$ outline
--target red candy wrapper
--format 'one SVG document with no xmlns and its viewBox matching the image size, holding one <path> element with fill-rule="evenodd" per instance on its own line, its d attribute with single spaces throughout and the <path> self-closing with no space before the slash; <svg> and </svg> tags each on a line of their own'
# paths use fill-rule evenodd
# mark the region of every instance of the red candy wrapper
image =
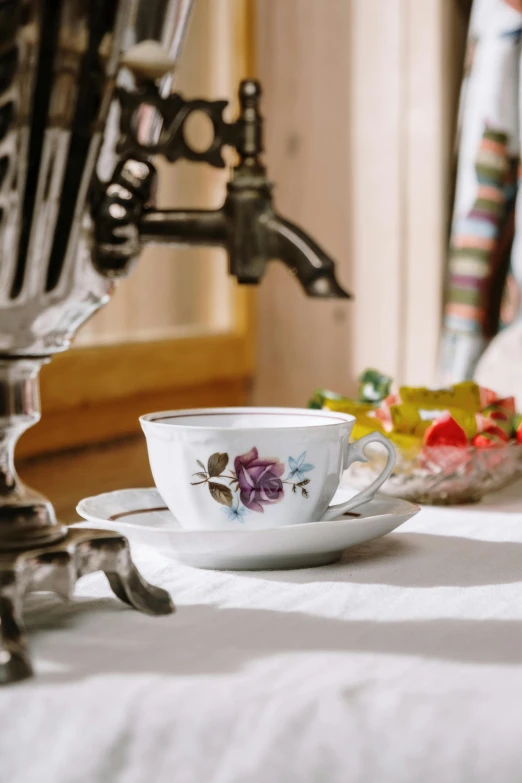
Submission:
<svg viewBox="0 0 522 783">
<path fill-rule="evenodd" d="M 425 433 L 424 438 L 424 447 L 423 451 L 425 467 L 435 466 L 445 474 L 450 475 L 457 472 L 466 473 L 471 467 L 471 460 L 469 448 L 469 442 L 465 432 L 451 415 L 447 414 L 433 422 Z"/>
<path fill-rule="evenodd" d="M 513 397 L 498 399 L 497 401 L 484 409 L 478 416 L 479 426 L 483 431 L 495 431 L 499 428 L 506 434 L 506 440 L 510 439 L 514 433 L 513 418 L 515 414 L 515 401 Z"/>
<path fill-rule="evenodd" d="M 496 400 L 491 407 L 505 412 L 514 416 L 516 411 L 515 404 L 516 406 L 515 399 L 514 396 L 508 397 Z"/>
<path fill-rule="evenodd" d="M 484 408 L 494 403 L 499 399 L 497 394 L 493 391 L 484 387 L 479 387 L 480 399 L 481 403 L 481 407 Z"/>
<path fill-rule="evenodd" d="M 447 414 L 434 421 L 432 425 L 426 430 L 424 437 L 424 444 L 429 447 L 444 446 L 451 446 L 459 448 L 467 447 L 468 443 L 468 439 L 464 430 L 450 414 Z"/>
<path fill-rule="evenodd" d="M 493 419 L 487 423 L 482 433 L 478 433 L 472 443 L 480 448 L 490 448 L 485 444 L 479 447 L 475 440 L 475 439 L 479 439 L 483 436 L 493 436 L 493 439 L 505 443 L 509 441 L 512 428 L 511 426 L 511 422 Z M 487 437 L 486 442 L 489 440 Z"/>
</svg>

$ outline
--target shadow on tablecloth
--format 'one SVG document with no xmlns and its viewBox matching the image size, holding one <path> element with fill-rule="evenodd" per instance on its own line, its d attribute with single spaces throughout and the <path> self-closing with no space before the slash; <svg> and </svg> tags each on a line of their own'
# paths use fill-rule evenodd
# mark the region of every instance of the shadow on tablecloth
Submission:
<svg viewBox="0 0 522 783">
<path fill-rule="evenodd" d="M 262 572 L 264 580 L 299 584 L 330 581 L 365 584 L 378 584 L 409 588 L 458 587 L 474 587 L 522 582 L 522 543 L 511 541 L 489 541 L 471 538 L 412 532 L 392 534 L 352 548 L 346 551 L 341 561 L 326 568 L 297 569 L 293 571 Z M 249 579 L 260 579 L 260 572 L 242 572 L 241 577 Z"/>
<path fill-rule="evenodd" d="M 522 663 L 522 621 L 445 619 L 396 621 L 377 621 L 328 618 L 300 612 L 226 608 L 215 606 L 186 605 L 179 608 L 177 615 L 166 618 L 149 618 L 105 599 L 57 607 L 50 618 L 29 621 L 40 683 L 77 681 L 86 677 L 109 674 L 150 674 L 178 676 L 202 676 L 238 672 L 259 661 L 294 654 L 356 653 L 403 656 L 476 664 L 514 665 Z"/>
</svg>

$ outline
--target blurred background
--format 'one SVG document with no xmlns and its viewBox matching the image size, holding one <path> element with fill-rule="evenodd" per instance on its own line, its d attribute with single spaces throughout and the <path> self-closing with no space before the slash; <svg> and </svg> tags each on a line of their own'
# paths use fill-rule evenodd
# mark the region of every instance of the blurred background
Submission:
<svg viewBox="0 0 522 783">
<path fill-rule="evenodd" d="M 230 98 L 230 119 L 236 114 L 235 90 L 244 76 L 260 78 L 264 90 L 262 109 L 265 120 L 265 160 L 270 178 L 276 183 L 275 202 L 282 213 L 304 227 L 337 261 L 340 283 L 355 295 L 351 302 L 308 300 L 287 270 L 274 262 L 259 289 L 241 289 L 227 277 L 225 252 L 211 249 L 147 249 L 131 276 L 119 285 L 111 302 L 80 331 L 73 350 L 55 358 L 42 374 L 43 421 L 22 438 L 19 453 L 28 457 L 112 442 L 138 433 L 137 415 L 162 408 L 249 404 L 305 406 L 315 387 L 328 387 L 348 395 L 356 391 L 358 373 L 372 365 L 402 382 L 426 385 L 435 379 L 442 315 L 442 297 L 454 175 L 454 137 L 471 2 L 459 0 L 197 0 L 175 88 L 188 97 Z M 171 167 L 160 161 L 158 206 L 217 207 L 222 203 L 228 172 L 183 162 Z M 190 138 L 203 149 L 210 139 L 208 127 L 195 116 Z"/>
</svg>

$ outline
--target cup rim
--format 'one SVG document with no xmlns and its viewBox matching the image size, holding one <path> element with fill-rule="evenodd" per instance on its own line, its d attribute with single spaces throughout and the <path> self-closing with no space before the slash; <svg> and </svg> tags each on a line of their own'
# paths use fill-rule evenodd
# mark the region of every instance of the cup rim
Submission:
<svg viewBox="0 0 522 783">
<path fill-rule="evenodd" d="M 285 430 L 294 431 L 298 429 L 319 431 L 336 426 L 355 422 L 355 416 L 335 411 L 300 408 L 260 406 L 237 406 L 235 407 L 217 407 L 171 410 L 148 413 L 139 417 L 140 424 L 154 429 L 167 427 L 192 431 L 210 430 L 224 432 L 233 431 L 233 427 L 214 425 L 210 422 L 204 425 L 194 424 L 185 424 L 172 420 L 186 418 L 190 416 L 206 416 L 210 417 L 229 414 L 286 415 L 296 417 L 296 424 L 282 428 L 277 426 L 260 427 L 252 426 L 241 428 L 241 432 L 256 431 L 268 432 Z M 308 418 L 323 418 L 327 421 L 323 424 L 313 425 L 297 423 L 297 418 L 306 416 Z"/>
</svg>

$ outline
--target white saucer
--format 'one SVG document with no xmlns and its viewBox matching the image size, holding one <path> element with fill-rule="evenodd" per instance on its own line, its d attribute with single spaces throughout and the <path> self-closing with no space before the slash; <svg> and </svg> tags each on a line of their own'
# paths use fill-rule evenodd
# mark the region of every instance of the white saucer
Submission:
<svg viewBox="0 0 522 783">
<path fill-rule="evenodd" d="M 90 527 L 100 527 L 120 532 L 132 541 L 136 541 L 155 549 L 165 556 L 194 567 L 227 570 L 267 570 L 299 568 L 330 564 L 338 560 L 346 548 L 375 539 L 389 533 L 421 510 L 417 505 L 396 498 L 380 497 L 355 509 L 353 514 L 331 521 L 323 521 L 263 530 L 192 531 L 181 528 L 156 489 L 146 489 L 125 489 L 83 499 L 77 506 L 77 513 L 87 520 Z M 342 502 L 354 493 L 340 489 L 333 502 Z"/>
</svg>

